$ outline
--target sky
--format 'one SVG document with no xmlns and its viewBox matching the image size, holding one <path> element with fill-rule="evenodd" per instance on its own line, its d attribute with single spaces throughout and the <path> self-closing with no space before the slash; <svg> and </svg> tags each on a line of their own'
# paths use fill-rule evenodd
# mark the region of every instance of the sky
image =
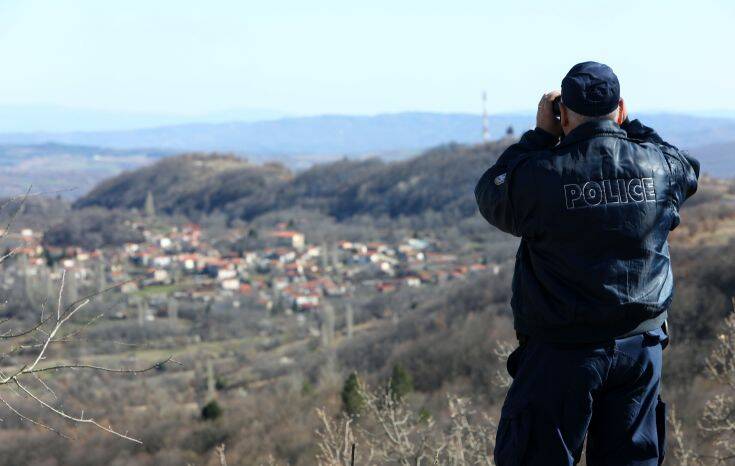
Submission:
<svg viewBox="0 0 735 466">
<path fill-rule="evenodd" d="M 371 114 L 402 111 L 481 112 L 481 92 L 486 89 L 490 113 L 531 111 L 544 91 L 557 88 L 565 72 L 578 61 L 595 60 L 610 64 L 620 78 L 622 92 L 631 110 L 694 113 L 735 110 L 735 61 L 731 58 L 735 35 L 735 2 L 714 0 L 613 2 L 600 1 L 390 0 L 232 0 L 0 0 L 0 106 L 44 105 L 168 115 L 199 115 L 241 109 L 256 109 L 293 115 L 336 114 Z"/>
</svg>

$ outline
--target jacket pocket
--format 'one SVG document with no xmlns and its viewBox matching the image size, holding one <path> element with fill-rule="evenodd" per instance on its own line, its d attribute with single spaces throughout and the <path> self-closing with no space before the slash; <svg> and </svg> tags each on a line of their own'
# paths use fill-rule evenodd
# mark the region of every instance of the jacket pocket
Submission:
<svg viewBox="0 0 735 466">
<path fill-rule="evenodd" d="M 530 432 L 530 414 L 529 409 L 525 408 L 518 411 L 512 412 L 501 417 L 498 427 L 494 452 L 495 465 L 499 466 L 522 466 L 526 454 Z"/>
<path fill-rule="evenodd" d="M 667 424 L 667 410 L 666 403 L 662 401 L 659 395 L 656 407 L 656 422 L 658 445 L 658 464 L 660 465 L 663 463 L 666 451 L 667 441 L 666 442 Z"/>
<path fill-rule="evenodd" d="M 515 378 L 521 363 L 521 359 L 524 351 L 528 343 L 520 344 L 508 357 L 506 363 L 506 367 L 507 371 L 511 378 Z"/>
</svg>

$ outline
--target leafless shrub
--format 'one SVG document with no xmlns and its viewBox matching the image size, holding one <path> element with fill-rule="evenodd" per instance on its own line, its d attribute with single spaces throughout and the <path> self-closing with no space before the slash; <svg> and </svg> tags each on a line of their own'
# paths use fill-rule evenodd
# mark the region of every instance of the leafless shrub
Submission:
<svg viewBox="0 0 735 466">
<path fill-rule="evenodd" d="M 680 466 L 702 466 L 703 464 L 700 457 L 690 446 L 682 427 L 682 424 L 676 414 L 676 410 L 672 408 L 669 418 L 669 423 L 671 427 L 671 432 L 670 436 L 672 441 L 672 449 L 674 457 L 679 461 Z"/>
<path fill-rule="evenodd" d="M 706 362 L 706 369 L 711 378 L 722 383 L 731 389 L 735 390 L 735 297 L 733 300 L 733 307 L 734 313 L 727 317 L 724 322 L 722 330 L 717 336 L 717 344 L 708 358 Z"/>
<path fill-rule="evenodd" d="M 717 336 L 716 343 L 705 363 L 706 372 L 709 377 L 723 386 L 724 390 L 708 400 L 705 404 L 702 415 L 697 424 L 699 433 L 706 437 L 711 454 L 704 454 L 692 448 L 687 440 L 680 421 L 673 409 L 669 420 L 672 430 L 671 434 L 673 454 L 682 466 L 699 466 L 705 464 L 733 464 L 735 460 L 735 395 L 735 311 L 724 320 L 721 331 Z M 735 310 L 735 298 L 732 305 Z"/>
<path fill-rule="evenodd" d="M 282 463 L 278 463 L 271 454 L 267 458 L 265 463 L 261 463 L 261 466 L 281 466 Z"/>
<path fill-rule="evenodd" d="M 508 341 L 499 341 L 493 351 L 494 354 L 502 364 L 504 368 L 508 358 L 513 351 L 513 347 Z M 497 369 L 493 381 L 494 384 L 501 388 L 509 388 L 513 380 L 508 373 L 503 369 Z"/>
<path fill-rule="evenodd" d="M 322 428 L 316 432 L 319 452 L 317 456 L 318 465 L 329 466 L 350 466 L 351 462 L 352 446 L 355 442 L 355 437 L 352 428 L 352 420 L 349 416 L 345 416 L 337 420 L 330 419 L 323 409 L 317 409 L 317 414 L 322 424 Z"/>
<path fill-rule="evenodd" d="M 735 312 L 725 319 L 721 333 L 717 335 L 717 342 L 706 362 L 706 369 L 709 376 L 726 387 L 726 391 L 715 396 L 706 402 L 699 426 L 700 430 L 711 438 L 715 449 L 714 460 L 719 463 L 725 463 L 735 461 L 735 399 L 733 395 L 735 391 Z"/>
<path fill-rule="evenodd" d="M 492 466 L 491 453 L 494 447 L 494 442 L 496 426 L 493 420 L 483 413 L 479 422 L 474 423 L 470 422 L 470 416 L 474 414 L 467 399 L 456 397 L 449 397 L 449 405 L 452 425 L 448 433 L 449 440 L 445 453 L 447 460 L 446 464 L 458 465 L 465 464 Z"/>
<path fill-rule="evenodd" d="M 453 396 L 448 396 L 449 422 L 440 427 L 430 416 L 423 415 L 415 410 L 404 400 L 395 399 L 387 389 L 368 390 L 360 386 L 365 403 L 365 414 L 356 421 L 345 416 L 335 419 L 329 418 L 322 409 L 317 413 L 323 425 L 317 432 L 319 453 L 316 458 L 320 466 L 346 466 L 351 464 L 351 444 L 357 445 L 357 459 L 355 464 L 392 464 L 404 466 L 418 466 L 426 464 L 457 465 L 493 465 L 491 453 L 494 446 L 495 424 L 488 416 L 476 416 L 466 399 Z"/>
<path fill-rule="evenodd" d="M 225 452 L 225 443 L 218 445 L 215 450 L 219 460 L 220 464 L 220 466 L 227 466 L 227 462 Z"/>
</svg>

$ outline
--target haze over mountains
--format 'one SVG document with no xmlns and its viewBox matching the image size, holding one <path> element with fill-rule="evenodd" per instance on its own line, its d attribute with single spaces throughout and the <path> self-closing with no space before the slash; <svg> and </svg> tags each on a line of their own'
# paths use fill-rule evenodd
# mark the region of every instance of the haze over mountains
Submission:
<svg viewBox="0 0 735 466">
<path fill-rule="evenodd" d="M 26 133 L 49 132 L 53 133 L 83 131 L 118 131 L 170 125 L 178 125 L 192 123 L 219 123 L 233 121 L 240 121 L 244 122 L 261 121 L 285 117 L 286 113 L 268 109 L 244 108 L 231 109 L 215 112 L 185 115 L 164 113 L 153 113 L 76 108 L 51 105 L 1 105 L 0 110 L 0 133 Z"/>
<path fill-rule="evenodd" d="M 479 115 L 412 112 L 366 116 L 334 115 L 283 118 L 257 121 L 236 121 L 220 123 L 202 122 L 113 131 L 37 132 L 7 132 L 0 134 L 0 144 L 20 144 L 27 145 L 51 142 L 63 144 L 96 146 L 114 149 L 131 149 L 152 148 L 179 151 L 223 151 L 244 154 L 260 160 L 286 156 L 285 163 L 290 165 L 293 157 L 305 156 L 317 159 L 321 156 L 350 155 L 397 151 L 417 151 L 448 142 L 471 143 L 479 141 L 481 121 Z M 735 141 L 735 118 L 708 118 L 674 114 L 642 114 L 635 115 L 658 130 L 671 142 L 680 146 L 691 148 L 707 144 Z M 491 135 L 495 138 L 503 136 L 508 125 L 521 132 L 533 125 L 533 116 L 526 114 L 499 114 L 490 116 Z"/>
<path fill-rule="evenodd" d="M 196 123 L 153 127 L 133 130 L 112 131 L 9 133 L 0 134 L 0 144 L 36 144 L 50 142 L 63 144 L 88 145 L 118 149 L 154 148 L 178 151 L 233 152 L 259 160 L 276 159 L 288 165 L 308 165 L 324 157 L 371 154 L 387 152 L 418 151 L 451 141 L 464 143 L 477 142 L 480 137 L 481 120 L 479 115 L 466 114 L 418 113 L 399 113 L 370 116 L 330 115 L 286 118 L 253 122 L 237 121 L 226 123 Z M 494 138 L 501 138 L 508 126 L 523 130 L 531 126 L 532 120 L 528 115 L 493 115 L 490 122 Z"/>
<path fill-rule="evenodd" d="M 387 160 L 402 160 L 433 147 L 451 142 L 474 144 L 480 141 L 481 116 L 471 114 L 420 113 L 416 112 L 366 116 L 332 115 L 218 123 L 193 123 L 111 131 L 33 132 L 0 133 L 0 165 L 4 170 L 0 178 L 4 182 L 0 194 L 9 195 L 25 191 L 24 186 L 33 185 L 44 190 L 77 187 L 69 197 L 77 197 L 85 193 L 96 183 L 121 171 L 149 164 L 161 157 L 178 153 L 205 152 L 232 153 L 257 163 L 276 161 L 291 169 L 306 169 L 317 163 L 339 160 L 344 157 L 357 159 L 374 156 Z M 656 129 L 666 140 L 691 151 L 700 158 L 705 172 L 724 177 L 735 177 L 735 119 L 702 117 L 673 114 L 640 114 L 635 116 Z M 499 114 L 490 116 L 491 139 L 502 139 L 508 127 L 514 128 L 516 136 L 533 125 L 533 116 L 526 114 Z M 9 107 L 0 108 L 0 128 L 8 126 L 1 120 L 10 118 Z M 220 118 L 229 118 L 224 112 Z M 103 119 L 95 124 L 105 124 Z"/>
<path fill-rule="evenodd" d="M 131 170 L 150 163 L 161 157 L 173 153 L 159 150 L 118 150 L 89 146 L 64 145 L 52 143 L 37 145 L 0 145 L 0 196 L 14 196 L 24 193 L 32 186 L 32 191 L 69 198 L 75 198 L 85 193 L 101 180 L 115 175 L 125 170 Z"/>
</svg>

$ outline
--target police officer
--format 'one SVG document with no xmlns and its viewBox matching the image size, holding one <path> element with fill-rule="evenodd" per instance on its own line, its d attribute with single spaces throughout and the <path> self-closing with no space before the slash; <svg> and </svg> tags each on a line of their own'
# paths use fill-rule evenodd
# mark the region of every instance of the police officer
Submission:
<svg viewBox="0 0 735 466">
<path fill-rule="evenodd" d="M 696 191 L 700 164 L 637 120 L 629 120 L 616 75 L 606 64 L 586 62 L 574 65 L 562 81 L 561 90 L 545 94 L 538 105 L 536 128 L 525 133 L 517 144 L 510 146 L 482 176 L 474 190 L 480 212 L 491 225 L 521 238 L 516 260 L 511 304 L 520 345 L 508 359 L 507 366 L 513 381 L 503 405 L 494 454 L 497 465 L 571 465 L 578 462 L 587 437 L 587 465 L 658 465 L 663 461 L 665 441 L 665 406 L 660 397 L 662 351 L 668 339 L 664 327 L 674 288 L 667 236 L 679 223 L 679 208 Z M 554 101 L 560 97 L 560 118 L 553 113 Z"/>
</svg>

